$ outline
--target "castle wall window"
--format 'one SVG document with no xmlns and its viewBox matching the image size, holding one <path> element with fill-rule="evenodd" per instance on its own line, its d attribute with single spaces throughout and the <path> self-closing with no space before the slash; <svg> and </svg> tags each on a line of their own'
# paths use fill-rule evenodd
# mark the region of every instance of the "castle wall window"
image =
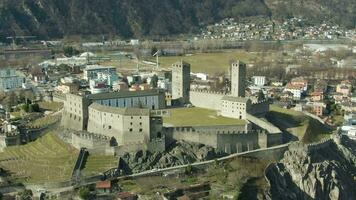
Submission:
<svg viewBox="0 0 356 200">
<path fill-rule="evenodd" d="M 139 128 L 139 132 L 142 132 L 143 131 L 142 127 L 140 130 Z"/>
<path fill-rule="evenodd" d="M 134 130 L 131 128 L 128 130 L 131 132 Z"/>
</svg>

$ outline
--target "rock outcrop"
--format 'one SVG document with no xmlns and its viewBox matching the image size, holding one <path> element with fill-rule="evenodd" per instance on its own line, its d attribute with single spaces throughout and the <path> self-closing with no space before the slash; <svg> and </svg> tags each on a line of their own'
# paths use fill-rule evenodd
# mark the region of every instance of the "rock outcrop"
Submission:
<svg viewBox="0 0 356 200">
<path fill-rule="evenodd" d="M 155 153 L 151 153 L 147 151 L 139 151 L 135 153 L 128 153 L 121 157 L 121 159 L 125 164 L 125 171 L 128 173 L 135 173 L 156 168 L 163 168 L 182 165 L 200 161 L 211 160 L 217 157 L 221 156 L 215 152 L 214 148 L 205 146 L 201 144 L 190 143 L 182 141 L 179 141 L 170 148 L 166 152 L 162 153 L 157 152 Z"/>
<path fill-rule="evenodd" d="M 271 185 L 267 195 L 269 199 L 298 200 L 318 199 L 343 200 L 351 200 L 356 198 L 356 142 L 345 137 L 334 137 L 334 138 L 317 144 L 305 145 L 298 143 L 292 144 L 284 155 L 284 158 L 278 163 L 269 165 L 266 170 L 266 177 Z"/>
</svg>

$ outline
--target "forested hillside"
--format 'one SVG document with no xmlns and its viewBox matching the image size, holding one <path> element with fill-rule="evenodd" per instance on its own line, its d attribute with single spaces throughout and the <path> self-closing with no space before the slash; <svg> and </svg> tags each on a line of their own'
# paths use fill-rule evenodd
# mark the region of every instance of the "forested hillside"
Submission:
<svg viewBox="0 0 356 200">
<path fill-rule="evenodd" d="M 158 36 L 173 35 L 184 33 L 193 33 L 199 31 L 200 27 L 216 22 L 227 17 L 241 18 L 255 16 L 272 17 L 276 19 L 281 19 L 296 16 L 305 16 L 311 18 L 315 22 L 326 19 L 331 20 L 346 26 L 355 27 L 355 3 L 351 0 L 238 0 L 124 0 L 0 0 L 0 37 L 15 35 L 34 35 L 49 38 L 62 37 L 66 35 L 118 35 L 124 37 Z"/>
</svg>

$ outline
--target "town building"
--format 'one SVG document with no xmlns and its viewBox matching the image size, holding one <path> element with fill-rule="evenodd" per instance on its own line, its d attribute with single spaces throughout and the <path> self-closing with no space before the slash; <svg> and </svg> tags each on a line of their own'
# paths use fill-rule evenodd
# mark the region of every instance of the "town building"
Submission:
<svg viewBox="0 0 356 200">
<path fill-rule="evenodd" d="M 73 93 L 77 93 L 79 90 L 79 85 L 75 83 L 66 83 L 62 84 L 58 86 L 57 87 L 57 91 L 58 91 L 64 94 Z"/>
<path fill-rule="evenodd" d="M 266 83 L 266 77 L 264 76 L 253 76 L 252 79 L 253 84 L 257 86 L 264 86 Z"/>
<path fill-rule="evenodd" d="M 324 92 L 312 92 L 310 96 L 312 101 L 323 101 L 324 99 Z"/>
<path fill-rule="evenodd" d="M 337 85 L 336 90 L 337 93 L 341 93 L 344 96 L 350 96 L 352 91 L 352 85 L 350 81 L 346 80 L 347 81 L 342 81 L 341 83 Z"/>
<path fill-rule="evenodd" d="M 246 119 L 246 115 L 248 112 L 248 110 L 251 106 L 251 100 L 247 98 L 230 96 L 224 96 L 221 101 L 221 107 L 220 114 L 225 117 L 241 119 Z"/>
<path fill-rule="evenodd" d="M 9 68 L 7 69 L 1 69 L 0 72 L 0 91 L 7 91 L 19 88 L 21 88 L 25 82 L 25 80 L 24 76 L 19 74 L 15 69 L 11 69 Z"/>
<path fill-rule="evenodd" d="M 83 78 L 88 81 L 92 79 L 96 79 L 100 78 L 99 75 L 100 73 L 104 74 L 109 75 L 117 74 L 116 69 L 115 67 L 106 66 L 94 65 L 87 65 L 85 69 L 84 68 L 84 73 Z"/>
<path fill-rule="evenodd" d="M 284 90 L 284 92 L 289 92 L 293 94 L 293 99 L 298 100 L 300 100 L 302 96 L 303 92 L 304 94 L 303 86 L 301 85 L 297 85 L 287 84 L 287 85 Z"/>
</svg>

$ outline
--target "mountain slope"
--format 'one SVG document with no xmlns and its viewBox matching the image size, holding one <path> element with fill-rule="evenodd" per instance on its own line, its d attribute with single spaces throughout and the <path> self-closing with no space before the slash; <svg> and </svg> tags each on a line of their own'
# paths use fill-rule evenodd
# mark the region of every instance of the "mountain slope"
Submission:
<svg viewBox="0 0 356 200">
<path fill-rule="evenodd" d="M 277 19 L 282 19 L 294 16 L 306 16 L 315 19 L 329 19 L 355 28 L 355 5 L 352 0 L 287 0 L 281 1 L 273 0 L 158 0 L 55 0 L 0 0 L 0 38 L 15 35 L 34 35 L 46 38 L 61 37 L 69 35 L 117 35 L 125 37 L 157 36 L 176 35 L 176 34 L 197 32 L 201 26 L 213 23 L 227 17 L 241 18 L 254 16 L 273 17 Z"/>
</svg>

